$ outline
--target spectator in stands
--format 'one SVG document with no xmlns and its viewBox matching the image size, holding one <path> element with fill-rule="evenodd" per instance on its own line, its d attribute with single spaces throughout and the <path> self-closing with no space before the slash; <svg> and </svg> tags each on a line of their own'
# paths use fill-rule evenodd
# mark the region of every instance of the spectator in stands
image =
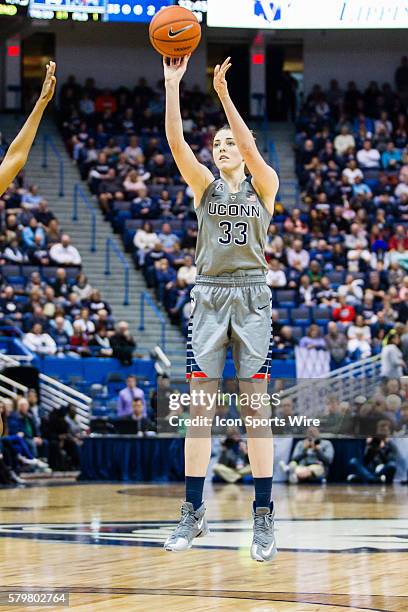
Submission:
<svg viewBox="0 0 408 612">
<path fill-rule="evenodd" d="M 127 377 L 127 386 L 119 392 L 117 407 L 117 417 L 130 417 L 133 413 L 133 401 L 138 399 L 142 401 L 143 409 L 143 414 L 146 414 L 146 410 L 145 395 L 143 390 L 137 386 L 137 379 L 133 374 Z"/>
<path fill-rule="evenodd" d="M 283 461 L 280 465 L 282 469 L 288 473 L 289 483 L 293 484 L 305 482 L 320 483 L 326 482 L 327 475 L 330 467 L 334 459 L 334 448 L 331 442 L 328 440 L 321 439 L 319 429 L 315 427 L 310 427 L 307 432 L 307 437 L 303 440 L 298 441 L 292 453 L 290 462 L 287 466 Z"/>
<path fill-rule="evenodd" d="M 69 234 L 63 234 L 61 238 L 61 242 L 53 245 L 50 250 L 50 257 L 56 264 L 60 265 L 73 266 L 77 266 L 81 265 L 81 257 L 77 249 L 71 244 L 71 240 Z"/>
<path fill-rule="evenodd" d="M 56 344 L 52 337 L 48 333 L 44 333 L 42 325 L 39 323 L 35 323 L 32 328 L 30 332 L 26 333 L 23 338 L 23 344 L 30 350 L 36 353 L 41 356 L 51 355 L 55 354 L 57 349 Z"/>
<path fill-rule="evenodd" d="M 296 238 L 293 242 L 292 247 L 287 249 L 287 257 L 288 265 L 293 268 L 299 272 L 303 271 L 308 267 L 310 259 L 310 255 L 303 247 L 302 240 Z"/>
<path fill-rule="evenodd" d="M 394 143 L 391 139 L 387 144 L 386 150 L 382 153 L 381 160 L 383 168 L 387 170 L 392 170 L 400 167 L 402 160 L 402 154 L 400 150 L 396 148 Z"/>
<path fill-rule="evenodd" d="M 136 347 L 136 343 L 129 331 L 128 323 L 124 321 L 120 321 L 117 326 L 117 330 L 111 339 L 111 344 L 113 351 L 113 357 L 118 359 L 122 365 L 131 365 L 132 363 L 133 353 Z"/>
<path fill-rule="evenodd" d="M 387 343 L 383 348 L 381 354 L 381 376 L 385 378 L 395 378 L 399 379 L 402 375 L 406 366 L 400 346 L 401 341 L 400 337 L 395 330 L 391 330 L 387 339 Z"/>
<path fill-rule="evenodd" d="M 327 330 L 328 332 L 325 337 L 326 346 L 331 358 L 331 369 L 335 369 L 344 366 L 347 353 L 347 336 L 341 331 L 340 331 L 335 321 L 329 321 Z"/>
<path fill-rule="evenodd" d="M 28 256 L 23 251 L 19 245 L 17 238 L 13 238 L 9 243 L 4 250 L 2 254 L 5 260 L 10 263 L 17 264 L 28 263 Z"/>
<path fill-rule="evenodd" d="M 70 352 L 79 355 L 77 356 L 87 357 L 91 355 L 91 352 L 89 348 L 89 336 L 84 329 L 83 323 L 76 319 L 73 323 L 73 333 L 71 337 L 69 342 L 70 346 Z"/>
<path fill-rule="evenodd" d="M 393 442 L 389 440 L 387 436 L 382 435 L 367 439 L 363 462 L 353 456 L 349 463 L 351 472 L 347 478 L 347 482 L 362 482 L 367 484 L 382 483 L 392 484 L 396 470 L 396 461 L 397 451 Z"/>
<path fill-rule="evenodd" d="M 81 301 L 85 300 L 85 301 L 89 299 L 93 291 L 93 289 L 86 276 L 83 272 L 79 273 L 73 286 L 72 285 L 72 290 L 78 297 Z"/>
<path fill-rule="evenodd" d="M 346 152 L 355 147 L 355 142 L 354 135 L 350 134 L 349 129 L 347 125 L 343 125 L 340 130 L 340 134 L 335 137 L 334 142 L 334 146 L 338 155 L 343 156 Z"/>
<path fill-rule="evenodd" d="M 354 307 L 346 302 L 346 296 L 339 296 L 338 300 L 339 304 L 335 309 L 334 307 L 332 314 L 334 321 L 337 321 L 346 325 L 354 321 L 356 314 Z"/>
<path fill-rule="evenodd" d="M 47 441 L 42 438 L 40 429 L 37 428 L 35 420 L 30 412 L 30 405 L 26 398 L 21 398 L 17 400 L 16 406 L 16 410 L 11 413 L 8 418 L 8 427 L 10 435 L 23 434 L 24 440 L 28 446 L 34 458 L 41 457 L 43 464 L 48 455 L 48 446 Z M 37 467 L 43 467 L 42 465 L 37 463 Z"/>
<path fill-rule="evenodd" d="M 357 160 L 361 168 L 365 169 L 378 168 L 380 167 L 380 155 L 379 151 L 372 146 L 373 144 L 371 139 L 365 139 L 363 143 L 363 147 L 357 153 Z"/>
<path fill-rule="evenodd" d="M 148 192 L 145 186 L 138 189 L 138 196 L 133 199 L 131 206 L 131 214 L 133 218 L 142 219 L 154 219 L 159 216 L 160 210 L 157 202 L 153 201 L 152 198 L 148 197 Z"/>
<path fill-rule="evenodd" d="M 145 261 L 145 257 L 146 253 L 153 249 L 156 243 L 158 243 L 158 236 L 154 231 L 151 222 L 146 221 L 141 228 L 138 228 L 135 234 L 134 238 L 133 243 L 137 250 L 139 266 L 143 266 Z"/>
<path fill-rule="evenodd" d="M 287 281 L 285 273 L 281 267 L 279 261 L 276 259 L 271 259 L 268 264 L 268 270 L 266 278 L 266 281 L 269 287 L 273 288 L 286 287 Z"/>
<path fill-rule="evenodd" d="M 154 424 L 150 420 L 145 414 L 145 409 L 143 400 L 140 398 L 134 398 L 132 401 L 132 411 L 130 415 L 126 415 L 122 418 L 131 420 L 132 422 L 136 424 L 136 435 L 142 435 L 148 433 L 154 432 L 155 428 Z"/>
<path fill-rule="evenodd" d="M 38 209 L 40 203 L 42 198 L 39 194 L 39 189 L 37 185 L 31 185 L 26 192 L 22 195 L 21 202 L 23 207 L 28 210 L 34 209 Z"/>
<path fill-rule="evenodd" d="M 46 244 L 46 235 L 44 230 L 41 225 L 39 225 L 35 217 L 31 217 L 28 225 L 24 227 L 21 234 L 22 240 L 22 246 L 24 250 L 28 253 L 39 246 L 44 248 Z M 38 237 L 38 242 L 35 241 L 36 237 Z"/>
<path fill-rule="evenodd" d="M 302 338 L 301 339 L 299 344 L 300 348 L 314 349 L 321 350 L 326 350 L 326 343 L 324 337 L 321 336 L 321 331 L 318 325 L 314 324 L 311 324 L 307 331 L 307 335 Z"/>
<path fill-rule="evenodd" d="M 66 326 L 66 322 L 62 316 L 57 316 L 55 319 L 55 325 L 51 330 L 50 334 L 56 344 L 56 348 L 58 353 L 63 353 L 69 350 L 70 344 L 70 336 L 73 334 L 67 331 Z"/>
<path fill-rule="evenodd" d="M 16 299 L 14 290 L 12 286 L 5 286 L 4 289 L 0 295 L 0 321 L 2 321 L 6 324 L 8 323 L 12 324 L 21 322 L 22 318 L 22 308 L 21 304 Z"/>
<path fill-rule="evenodd" d="M 67 431 L 63 440 L 63 449 L 70 459 L 72 464 L 72 468 L 75 470 L 79 469 L 80 465 L 80 449 L 83 442 L 84 433 L 78 418 L 77 411 L 74 405 L 70 404 L 64 418 L 67 425 Z"/>
<path fill-rule="evenodd" d="M 92 337 L 89 343 L 93 355 L 97 357 L 112 357 L 113 353 L 113 350 L 111 346 L 111 343 L 106 326 L 100 323 L 98 323 L 95 334 Z"/>
<path fill-rule="evenodd" d="M 171 225 L 168 223 L 163 223 L 161 231 L 158 236 L 158 239 L 162 245 L 163 248 L 166 253 L 171 253 L 176 242 L 180 242 L 178 236 L 174 233 L 172 231 Z"/>
</svg>

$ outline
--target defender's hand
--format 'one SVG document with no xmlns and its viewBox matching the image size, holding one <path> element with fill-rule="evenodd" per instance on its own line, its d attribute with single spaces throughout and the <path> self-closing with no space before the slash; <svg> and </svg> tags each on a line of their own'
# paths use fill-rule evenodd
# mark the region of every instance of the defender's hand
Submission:
<svg viewBox="0 0 408 612">
<path fill-rule="evenodd" d="M 41 93 L 39 99 L 40 102 L 47 105 L 52 98 L 54 94 L 56 84 L 56 80 L 55 73 L 56 66 L 55 62 L 51 61 L 47 66 L 47 72 L 43 84 Z"/>
<path fill-rule="evenodd" d="M 219 97 L 228 95 L 227 82 L 225 76 L 232 64 L 230 62 L 231 58 L 228 56 L 221 66 L 219 64 L 215 66 L 214 72 L 213 85 Z"/>
</svg>

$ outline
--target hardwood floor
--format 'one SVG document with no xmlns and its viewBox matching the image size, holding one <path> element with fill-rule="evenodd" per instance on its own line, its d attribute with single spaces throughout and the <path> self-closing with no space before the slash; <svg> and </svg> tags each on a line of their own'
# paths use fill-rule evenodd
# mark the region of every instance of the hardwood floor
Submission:
<svg viewBox="0 0 408 612">
<path fill-rule="evenodd" d="M 53 589 L 70 591 L 70 608 L 84 611 L 111 610 L 183 612 L 189 610 L 279 611 L 302 612 L 361 610 L 408 612 L 408 488 L 398 485 L 393 487 L 363 486 L 292 487 L 274 485 L 279 555 L 271 564 L 258 564 L 248 557 L 251 534 L 250 507 L 253 489 L 234 485 L 207 487 L 205 495 L 211 534 L 185 553 L 165 553 L 161 547 L 166 535 L 177 520 L 184 488 L 179 485 L 79 485 L 0 490 L 1 594 L 14 588 L 38 590 Z M 12 610 L 26 610 L 30 608 L 13 606 Z"/>
</svg>

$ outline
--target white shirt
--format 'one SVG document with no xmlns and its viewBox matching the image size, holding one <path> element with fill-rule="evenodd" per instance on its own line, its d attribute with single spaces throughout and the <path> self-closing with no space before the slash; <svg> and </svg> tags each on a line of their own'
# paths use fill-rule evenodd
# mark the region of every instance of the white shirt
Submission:
<svg viewBox="0 0 408 612">
<path fill-rule="evenodd" d="M 59 264 L 64 265 L 81 265 L 81 257 L 78 251 L 74 246 L 70 245 L 67 247 L 63 247 L 62 243 L 57 243 L 51 247 L 50 252 L 51 258 Z"/>
<path fill-rule="evenodd" d="M 394 192 L 397 198 L 398 196 L 398 198 L 403 194 L 408 194 L 408 184 L 402 182 L 400 183 L 399 183 Z"/>
<path fill-rule="evenodd" d="M 352 134 L 348 134 L 344 135 L 340 134 L 334 139 L 334 146 L 338 154 L 341 155 L 346 152 L 347 149 L 355 146 L 355 140 Z"/>
<path fill-rule="evenodd" d="M 375 149 L 371 149 L 367 151 L 366 149 L 361 149 L 357 154 L 357 160 L 362 167 L 367 168 L 375 168 L 380 166 L 380 155 L 379 151 Z"/>
<path fill-rule="evenodd" d="M 149 250 L 153 249 L 155 245 L 158 241 L 158 237 L 156 233 L 152 232 L 149 233 L 142 229 L 137 230 L 133 241 L 135 246 L 140 249 L 145 250 Z"/>
<path fill-rule="evenodd" d="M 310 259 L 309 253 L 303 248 L 299 253 L 290 247 L 287 251 L 287 259 L 290 266 L 294 267 L 295 262 L 300 260 L 302 269 L 304 269 L 308 267 Z"/>
<path fill-rule="evenodd" d="M 56 344 L 52 337 L 48 333 L 36 334 L 30 332 L 25 334 L 23 338 L 23 344 L 29 349 L 34 352 L 41 354 L 48 354 L 50 355 L 55 354 L 57 349 Z"/>
<path fill-rule="evenodd" d="M 286 285 L 287 283 L 286 276 L 283 270 L 273 270 L 269 269 L 267 274 L 266 277 L 266 281 L 268 286 L 273 287 L 282 287 Z"/>
<path fill-rule="evenodd" d="M 401 350 L 394 344 L 387 344 L 383 349 L 381 353 L 381 376 L 389 378 L 400 378 L 403 374 L 403 368 L 400 364 L 403 358 Z"/>
<path fill-rule="evenodd" d="M 184 266 L 180 267 L 177 274 L 177 278 L 184 281 L 188 284 L 194 284 L 196 277 L 196 266 L 190 266 L 192 267 Z"/>
<path fill-rule="evenodd" d="M 358 176 L 362 178 L 364 176 L 362 172 L 359 168 L 354 169 L 348 168 L 347 168 L 343 170 L 342 175 L 347 177 L 349 184 L 354 184 L 356 176 L 357 177 Z"/>
</svg>

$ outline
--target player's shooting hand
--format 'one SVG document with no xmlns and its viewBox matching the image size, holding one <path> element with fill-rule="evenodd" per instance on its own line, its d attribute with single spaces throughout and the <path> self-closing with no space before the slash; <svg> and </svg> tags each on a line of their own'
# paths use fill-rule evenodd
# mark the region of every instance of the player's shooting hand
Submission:
<svg viewBox="0 0 408 612">
<path fill-rule="evenodd" d="M 180 58 L 169 58 L 163 57 L 163 62 L 165 82 L 168 83 L 172 82 L 175 83 L 180 83 L 180 82 L 186 71 L 191 54 L 190 54 Z"/>
<path fill-rule="evenodd" d="M 213 85 L 219 97 L 222 97 L 228 95 L 228 89 L 227 85 L 226 74 L 232 64 L 230 62 L 231 58 L 228 56 L 221 66 L 218 63 L 215 67 L 214 72 Z"/>
<path fill-rule="evenodd" d="M 56 80 L 55 73 L 56 66 L 55 62 L 51 61 L 47 65 L 47 70 L 45 78 L 43 84 L 41 93 L 39 99 L 40 102 L 46 105 L 52 98 L 54 94 L 56 84 Z"/>
</svg>

